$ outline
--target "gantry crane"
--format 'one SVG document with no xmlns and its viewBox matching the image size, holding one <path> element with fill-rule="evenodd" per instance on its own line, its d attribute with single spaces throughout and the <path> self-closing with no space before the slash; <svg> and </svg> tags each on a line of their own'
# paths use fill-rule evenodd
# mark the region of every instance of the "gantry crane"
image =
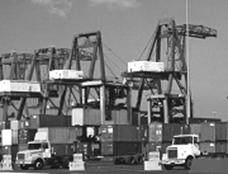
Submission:
<svg viewBox="0 0 228 174">
<path fill-rule="evenodd" d="M 149 107 L 148 112 L 149 118 L 149 122 L 154 120 L 158 120 L 162 122 L 176 122 L 177 120 L 181 122 L 186 122 L 186 107 L 187 85 L 187 74 L 188 72 L 186 64 L 185 51 L 185 40 L 186 36 L 202 39 L 209 37 L 216 37 L 218 33 L 214 29 L 200 25 L 185 25 L 176 25 L 175 20 L 171 18 L 160 20 L 156 28 L 149 51 L 146 59 L 147 61 L 164 62 L 165 66 L 165 72 L 137 72 L 123 73 L 123 76 L 130 81 L 134 81 L 134 79 L 140 79 L 138 87 L 137 101 L 136 106 L 136 110 L 140 111 L 141 102 L 144 88 L 150 89 L 151 95 L 148 99 Z"/>
</svg>

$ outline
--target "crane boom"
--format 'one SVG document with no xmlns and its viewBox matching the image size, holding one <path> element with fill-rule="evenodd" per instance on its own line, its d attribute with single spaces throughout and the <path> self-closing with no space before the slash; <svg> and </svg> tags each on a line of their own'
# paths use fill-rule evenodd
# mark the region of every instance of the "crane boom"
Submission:
<svg viewBox="0 0 228 174">
<path fill-rule="evenodd" d="M 188 24 L 189 28 L 188 27 L 189 31 L 189 37 L 193 37 L 197 38 L 204 39 L 207 37 L 217 37 L 217 30 L 216 30 L 212 28 L 201 25 Z M 186 26 L 188 25 L 184 24 L 182 25 L 177 25 L 176 28 L 179 35 L 183 35 L 186 36 L 187 34 Z"/>
</svg>

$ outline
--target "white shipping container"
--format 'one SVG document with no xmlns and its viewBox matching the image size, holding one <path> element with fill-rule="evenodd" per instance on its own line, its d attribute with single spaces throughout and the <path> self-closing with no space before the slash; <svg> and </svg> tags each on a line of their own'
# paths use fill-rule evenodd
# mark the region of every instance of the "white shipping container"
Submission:
<svg viewBox="0 0 228 174">
<path fill-rule="evenodd" d="M 101 113 L 99 109 L 87 109 L 79 108 L 76 108 L 72 109 L 72 126 L 77 125 L 100 125 L 101 123 Z"/>
<path fill-rule="evenodd" d="M 164 66 L 164 62 L 160 62 L 144 61 L 131 61 L 133 62 L 128 62 L 128 72 L 141 72 L 139 71 L 146 72 L 164 72 L 165 70 Z"/>
<path fill-rule="evenodd" d="M 113 111 L 112 114 L 112 118 L 114 122 L 114 124 L 116 124 L 120 125 L 121 124 L 125 125 L 129 124 L 128 117 L 128 115 L 127 110 L 123 110 L 123 109 L 121 110 Z"/>
<path fill-rule="evenodd" d="M 55 70 L 49 71 L 49 79 L 53 80 L 54 79 L 83 79 L 84 76 L 83 71 L 72 70 L 68 69 L 58 69 L 60 70 Z"/>
<path fill-rule="evenodd" d="M 82 131 L 74 127 L 52 127 L 50 128 L 38 128 L 38 130 L 35 136 L 35 139 L 33 140 L 47 140 L 51 142 L 49 143 L 58 144 L 69 144 L 76 140 L 76 137 L 81 134 L 81 132 Z M 79 132 L 76 131 L 81 131 Z"/>
</svg>

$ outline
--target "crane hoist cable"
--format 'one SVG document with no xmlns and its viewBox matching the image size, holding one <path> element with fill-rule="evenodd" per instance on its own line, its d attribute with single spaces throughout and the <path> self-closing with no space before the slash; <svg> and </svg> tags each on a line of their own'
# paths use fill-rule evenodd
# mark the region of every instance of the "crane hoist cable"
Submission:
<svg viewBox="0 0 228 174">
<path fill-rule="evenodd" d="M 105 58 L 109 59 L 110 62 L 115 65 L 115 67 L 119 70 L 120 70 L 121 73 L 122 69 L 120 67 L 120 65 L 119 65 L 105 54 L 104 53 Z"/>
<path fill-rule="evenodd" d="M 147 49 L 154 38 L 155 38 L 156 32 L 154 32 L 149 39 L 146 44 L 142 51 L 139 55 L 137 59 L 137 61 L 141 60 L 143 55 Z"/>
<path fill-rule="evenodd" d="M 104 47 L 110 52 L 114 55 L 112 56 L 114 56 L 120 60 L 120 61 L 126 65 L 128 63 L 123 60 L 125 59 L 123 59 L 114 52 L 108 45 L 103 42 Z"/>
<path fill-rule="evenodd" d="M 119 79 L 117 75 L 115 74 L 105 60 L 104 62 L 106 66 L 110 72 L 115 78 L 115 79 Z"/>
</svg>

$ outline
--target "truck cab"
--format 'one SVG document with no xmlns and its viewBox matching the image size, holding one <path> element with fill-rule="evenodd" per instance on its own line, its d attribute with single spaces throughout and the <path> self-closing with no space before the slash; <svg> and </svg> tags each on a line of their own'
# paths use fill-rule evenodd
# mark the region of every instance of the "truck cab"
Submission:
<svg viewBox="0 0 228 174">
<path fill-rule="evenodd" d="M 32 142 L 28 142 L 28 147 L 27 149 L 23 151 L 19 151 L 17 154 L 16 163 L 21 166 L 19 167 L 22 169 L 27 169 L 31 166 L 32 166 L 36 169 L 42 169 L 47 159 L 51 158 L 52 155 L 51 150 L 51 146 L 49 142 L 47 141 L 30 141 Z"/>
<path fill-rule="evenodd" d="M 186 170 L 187 169 L 190 169 L 192 162 L 193 159 L 201 155 L 199 148 L 199 136 L 195 134 L 182 134 L 180 135 L 175 135 L 172 140 L 172 145 L 171 145 L 166 148 L 166 152 L 163 156 L 161 163 L 167 170 L 171 170 L 174 166 L 184 166 Z"/>
</svg>

